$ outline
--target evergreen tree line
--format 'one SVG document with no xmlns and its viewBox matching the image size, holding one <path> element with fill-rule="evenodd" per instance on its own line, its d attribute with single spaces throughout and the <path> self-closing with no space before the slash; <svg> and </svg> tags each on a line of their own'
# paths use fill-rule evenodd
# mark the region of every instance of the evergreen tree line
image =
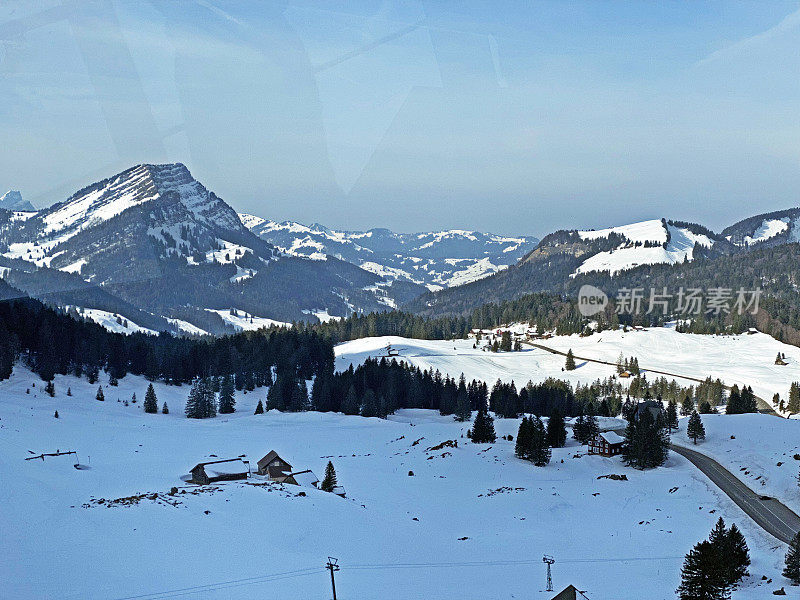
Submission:
<svg viewBox="0 0 800 600">
<path fill-rule="evenodd" d="M 232 376 L 236 389 L 250 389 L 271 383 L 273 367 L 309 380 L 317 373 L 332 369 L 334 358 L 332 343 L 313 330 L 296 331 L 290 329 L 240 333 L 223 337 L 194 339 L 175 337 L 166 333 L 156 336 L 137 333 L 126 335 L 110 332 L 98 324 L 74 319 L 35 300 L 25 298 L 0 302 L 0 380 L 10 377 L 15 363 L 21 360 L 44 380 L 49 382 L 57 374 L 86 376 L 92 384 L 96 382 L 100 371 L 105 370 L 116 380 L 130 373 L 173 384 L 188 383 L 197 377 Z"/>
<path fill-rule="evenodd" d="M 575 303 L 550 294 L 536 293 L 511 301 L 486 304 L 465 315 L 431 317 L 397 310 L 364 314 L 358 313 L 344 319 L 332 320 L 320 324 L 297 323 L 293 325 L 303 330 L 312 330 L 335 343 L 366 337 L 393 335 L 418 339 L 463 339 L 474 329 L 491 329 L 511 322 L 525 322 L 537 327 L 538 331 L 555 331 L 560 334 L 580 333 L 584 328 L 587 321 L 579 312 Z M 510 336 L 501 342 L 500 350 L 511 351 L 512 347 Z"/>
</svg>

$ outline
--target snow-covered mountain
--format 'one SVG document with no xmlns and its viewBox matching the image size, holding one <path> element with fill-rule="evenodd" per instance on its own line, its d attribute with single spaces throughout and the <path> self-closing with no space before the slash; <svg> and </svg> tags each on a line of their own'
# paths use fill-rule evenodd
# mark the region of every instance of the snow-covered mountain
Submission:
<svg viewBox="0 0 800 600">
<path fill-rule="evenodd" d="M 0 209 L 25 212 L 37 211 L 29 201 L 23 200 L 21 192 L 13 190 L 8 190 L 0 199 Z"/>
<path fill-rule="evenodd" d="M 728 227 L 722 231 L 722 235 L 733 244 L 742 247 L 751 247 L 757 245 L 766 245 L 770 246 L 800 241 L 800 207 L 757 215 L 740 221 Z"/>
<path fill-rule="evenodd" d="M 424 290 L 395 285 L 379 276 L 339 259 L 316 261 L 281 254 L 276 248 L 250 231 L 230 206 L 196 180 L 183 164 L 150 165 L 144 163 L 82 189 L 66 200 L 36 213 L 4 213 L 5 221 L 0 223 L 0 267 L 5 278 L 16 287 L 59 304 L 67 304 L 121 314 L 144 327 L 157 329 L 174 327 L 165 318 L 185 320 L 207 331 L 226 327 L 217 311 L 238 310 L 250 315 L 284 321 L 307 318 L 314 314 L 345 316 L 353 311 L 385 309 Z M 160 319 L 157 324 L 129 311 L 131 306 Z"/>
<path fill-rule="evenodd" d="M 668 222 L 662 219 L 642 222 L 599 230 L 581 231 L 576 232 L 580 239 L 585 241 L 608 240 L 610 248 L 599 251 L 587 257 L 576 270 L 576 274 L 596 271 L 614 273 L 642 265 L 691 261 L 696 247 L 711 248 L 715 241 L 712 233 L 690 224 Z"/>
<path fill-rule="evenodd" d="M 334 230 L 318 224 L 308 226 L 294 222 L 274 222 L 254 215 L 240 214 L 241 221 L 252 231 L 287 254 L 323 261 L 329 255 L 352 263 L 385 279 L 407 281 L 426 286 L 430 291 L 470 282 L 495 273 L 515 263 L 537 245 L 539 239 L 529 236 L 510 237 L 473 231 L 453 230 L 410 234 L 398 233 L 382 228 L 360 231 Z"/>
<path fill-rule="evenodd" d="M 545 236 L 537 246 L 512 267 L 485 278 L 466 285 L 424 294 L 405 305 L 404 309 L 428 315 L 461 314 L 470 311 L 485 303 L 514 299 L 533 292 L 564 293 L 580 280 L 612 276 L 640 267 L 662 264 L 671 265 L 692 261 L 701 256 L 708 258 L 741 250 L 721 236 L 698 224 L 662 219 L 654 219 L 598 230 L 560 230 Z"/>
</svg>

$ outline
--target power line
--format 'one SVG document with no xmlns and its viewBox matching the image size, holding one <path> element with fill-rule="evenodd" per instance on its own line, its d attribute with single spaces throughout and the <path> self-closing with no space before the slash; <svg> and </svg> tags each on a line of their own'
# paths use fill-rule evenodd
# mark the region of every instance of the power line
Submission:
<svg viewBox="0 0 800 600">
<path fill-rule="evenodd" d="M 224 589 L 249 585 L 254 585 L 287 579 L 319 574 L 327 571 L 331 568 L 326 565 L 325 567 L 312 567 L 240 579 L 218 582 L 117 598 L 113 600 L 159 600 Z M 400 563 L 372 563 L 345 565 L 334 564 L 335 570 L 350 571 L 365 571 L 374 570 L 485 567 L 541 564 L 541 559 L 522 559 L 514 560 Z M 559 559 L 559 563 L 620 563 L 631 562 L 683 560 L 684 556 L 639 557 L 599 558 L 573 558 Z"/>
<path fill-rule="evenodd" d="M 393 569 L 436 568 L 465 567 L 522 565 L 527 564 L 540 564 L 542 559 L 526 559 L 520 560 L 473 561 L 455 562 L 396 563 L 385 563 L 345 565 L 340 568 L 343 570 L 370 570 Z M 559 559 L 559 563 L 592 563 L 615 562 L 621 563 L 628 562 L 684 560 L 683 556 L 640 557 L 600 558 L 585 558 Z"/>
<path fill-rule="evenodd" d="M 326 569 L 318 567 L 308 568 L 234 580 L 212 583 L 169 590 L 117 598 L 113 600 L 158 600 L 164 598 L 171 598 L 203 592 L 268 582 L 317 574 L 325 571 Z"/>
</svg>

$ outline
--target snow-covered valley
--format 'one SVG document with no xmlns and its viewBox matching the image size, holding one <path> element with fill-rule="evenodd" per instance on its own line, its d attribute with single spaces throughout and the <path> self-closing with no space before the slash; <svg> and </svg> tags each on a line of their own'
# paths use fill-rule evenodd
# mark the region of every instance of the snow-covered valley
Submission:
<svg viewBox="0 0 800 600">
<path fill-rule="evenodd" d="M 97 386 L 70 376 L 55 377 L 56 397 L 46 396 L 40 379 L 19 365 L 10 379 L 0 383 L 0 477 L 4 482 L 0 523 L 7 549 L 0 571 L 9 598 L 290 598 L 330 597 L 330 579 L 323 567 L 329 555 L 338 558 L 337 589 L 340 598 L 548 598 L 542 554 L 553 555 L 556 592 L 572 582 L 592 598 L 673 598 L 684 554 L 708 533 L 719 515 L 742 528 L 753 558 L 751 573 L 733 599 L 763 598 L 787 582 L 779 575 L 786 547 L 762 531 L 694 466 L 673 452 L 664 467 L 644 472 L 624 467 L 620 458 L 591 456 L 571 438 L 544 469 L 514 458 L 514 442 L 500 439 L 492 445 L 472 444 L 465 436 L 468 425 L 426 410 L 401 410 L 387 420 L 313 412 L 252 414 L 267 390 L 237 394 L 237 413 L 206 420 L 185 419 L 183 411 L 188 388 L 155 384 L 159 406 L 166 401 L 171 414 L 145 414 L 140 407 L 148 381 L 129 375 L 112 388 L 101 373 L 105 402 L 95 400 Z M 751 365 L 740 376 L 762 393 L 783 385 L 771 372 L 777 342 L 766 336 L 715 337 L 685 335 L 666 329 L 550 339 L 547 344 L 584 353 L 637 355 L 642 366 L 693 350 L 693 356 L 668 365 L 678 371 L 700 361 L 692 375 L 714 374 L 729 381 L 742 361 Z M 472 348 L 473 340 L 427 341 L 398 338 L 366 338 L 337 346 L 337 370 L 384 353 L 388 343 L 409 363 L 469 378 L 538 381 L 550 376 L 585 382 L 612 374 L 613 367 L 588 363 L 571 372 L 562 372 L 563 358 L 537 349 L 497 354 Z M 788 475 L 795 470 L 799 422 L 763 415 L 731 416 L 708 417 L 706 449 L 735 472 L 746 461 L 754 476 L 767 473 L 765 489 L 778 496 L 789 492 Z M 320 477 L 328 460 L 334 462 L 346 499 L 311 488 L 272 483 L 258 477 L 197 488 L 180 480 L 192 466 L 202 461 L 245 455 L 253 464 L 273 448 L 298 470 L 311 469 Z M 497 435 L 516 435 L 519 419 L 496 419 Z M 76 455 L 24 460 L 41 453 L 75 449 Z M 769 432 L 774 440 L 761 451 L 752 440 Z M 429 449 L 449 439 L 458 442 L 457 448 Z M 781 471 L 773 466 L 780 448 L 786 465 Z M 624 482 L 600 477 L 610 474 L 626 474 Z M 779 344 L 791 360 L 791 347 Z M 729 425 L 736 439 L 726 440 Z"/>
</svg>

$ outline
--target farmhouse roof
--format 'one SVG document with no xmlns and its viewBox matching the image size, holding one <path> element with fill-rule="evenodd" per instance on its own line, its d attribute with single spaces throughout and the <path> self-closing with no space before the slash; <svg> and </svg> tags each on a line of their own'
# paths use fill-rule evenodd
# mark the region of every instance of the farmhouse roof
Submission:
<svg viewBox="0 0 800 600">
<path fill-rule="evenodd" d="M 616 444 L 623 443 L 625 439 L 613 431 L 600 432 L 600 436 L 609 444 Z"/>
<path fill-rule="evenodd" d="M 237 458 L 198 463 L 198 464 L 190 470 L 194 471 L 202 467 L 208 474 L 222 474 L 239 473 L 248 471 L 248 467 L 242 459 Z"/>
</svg>

